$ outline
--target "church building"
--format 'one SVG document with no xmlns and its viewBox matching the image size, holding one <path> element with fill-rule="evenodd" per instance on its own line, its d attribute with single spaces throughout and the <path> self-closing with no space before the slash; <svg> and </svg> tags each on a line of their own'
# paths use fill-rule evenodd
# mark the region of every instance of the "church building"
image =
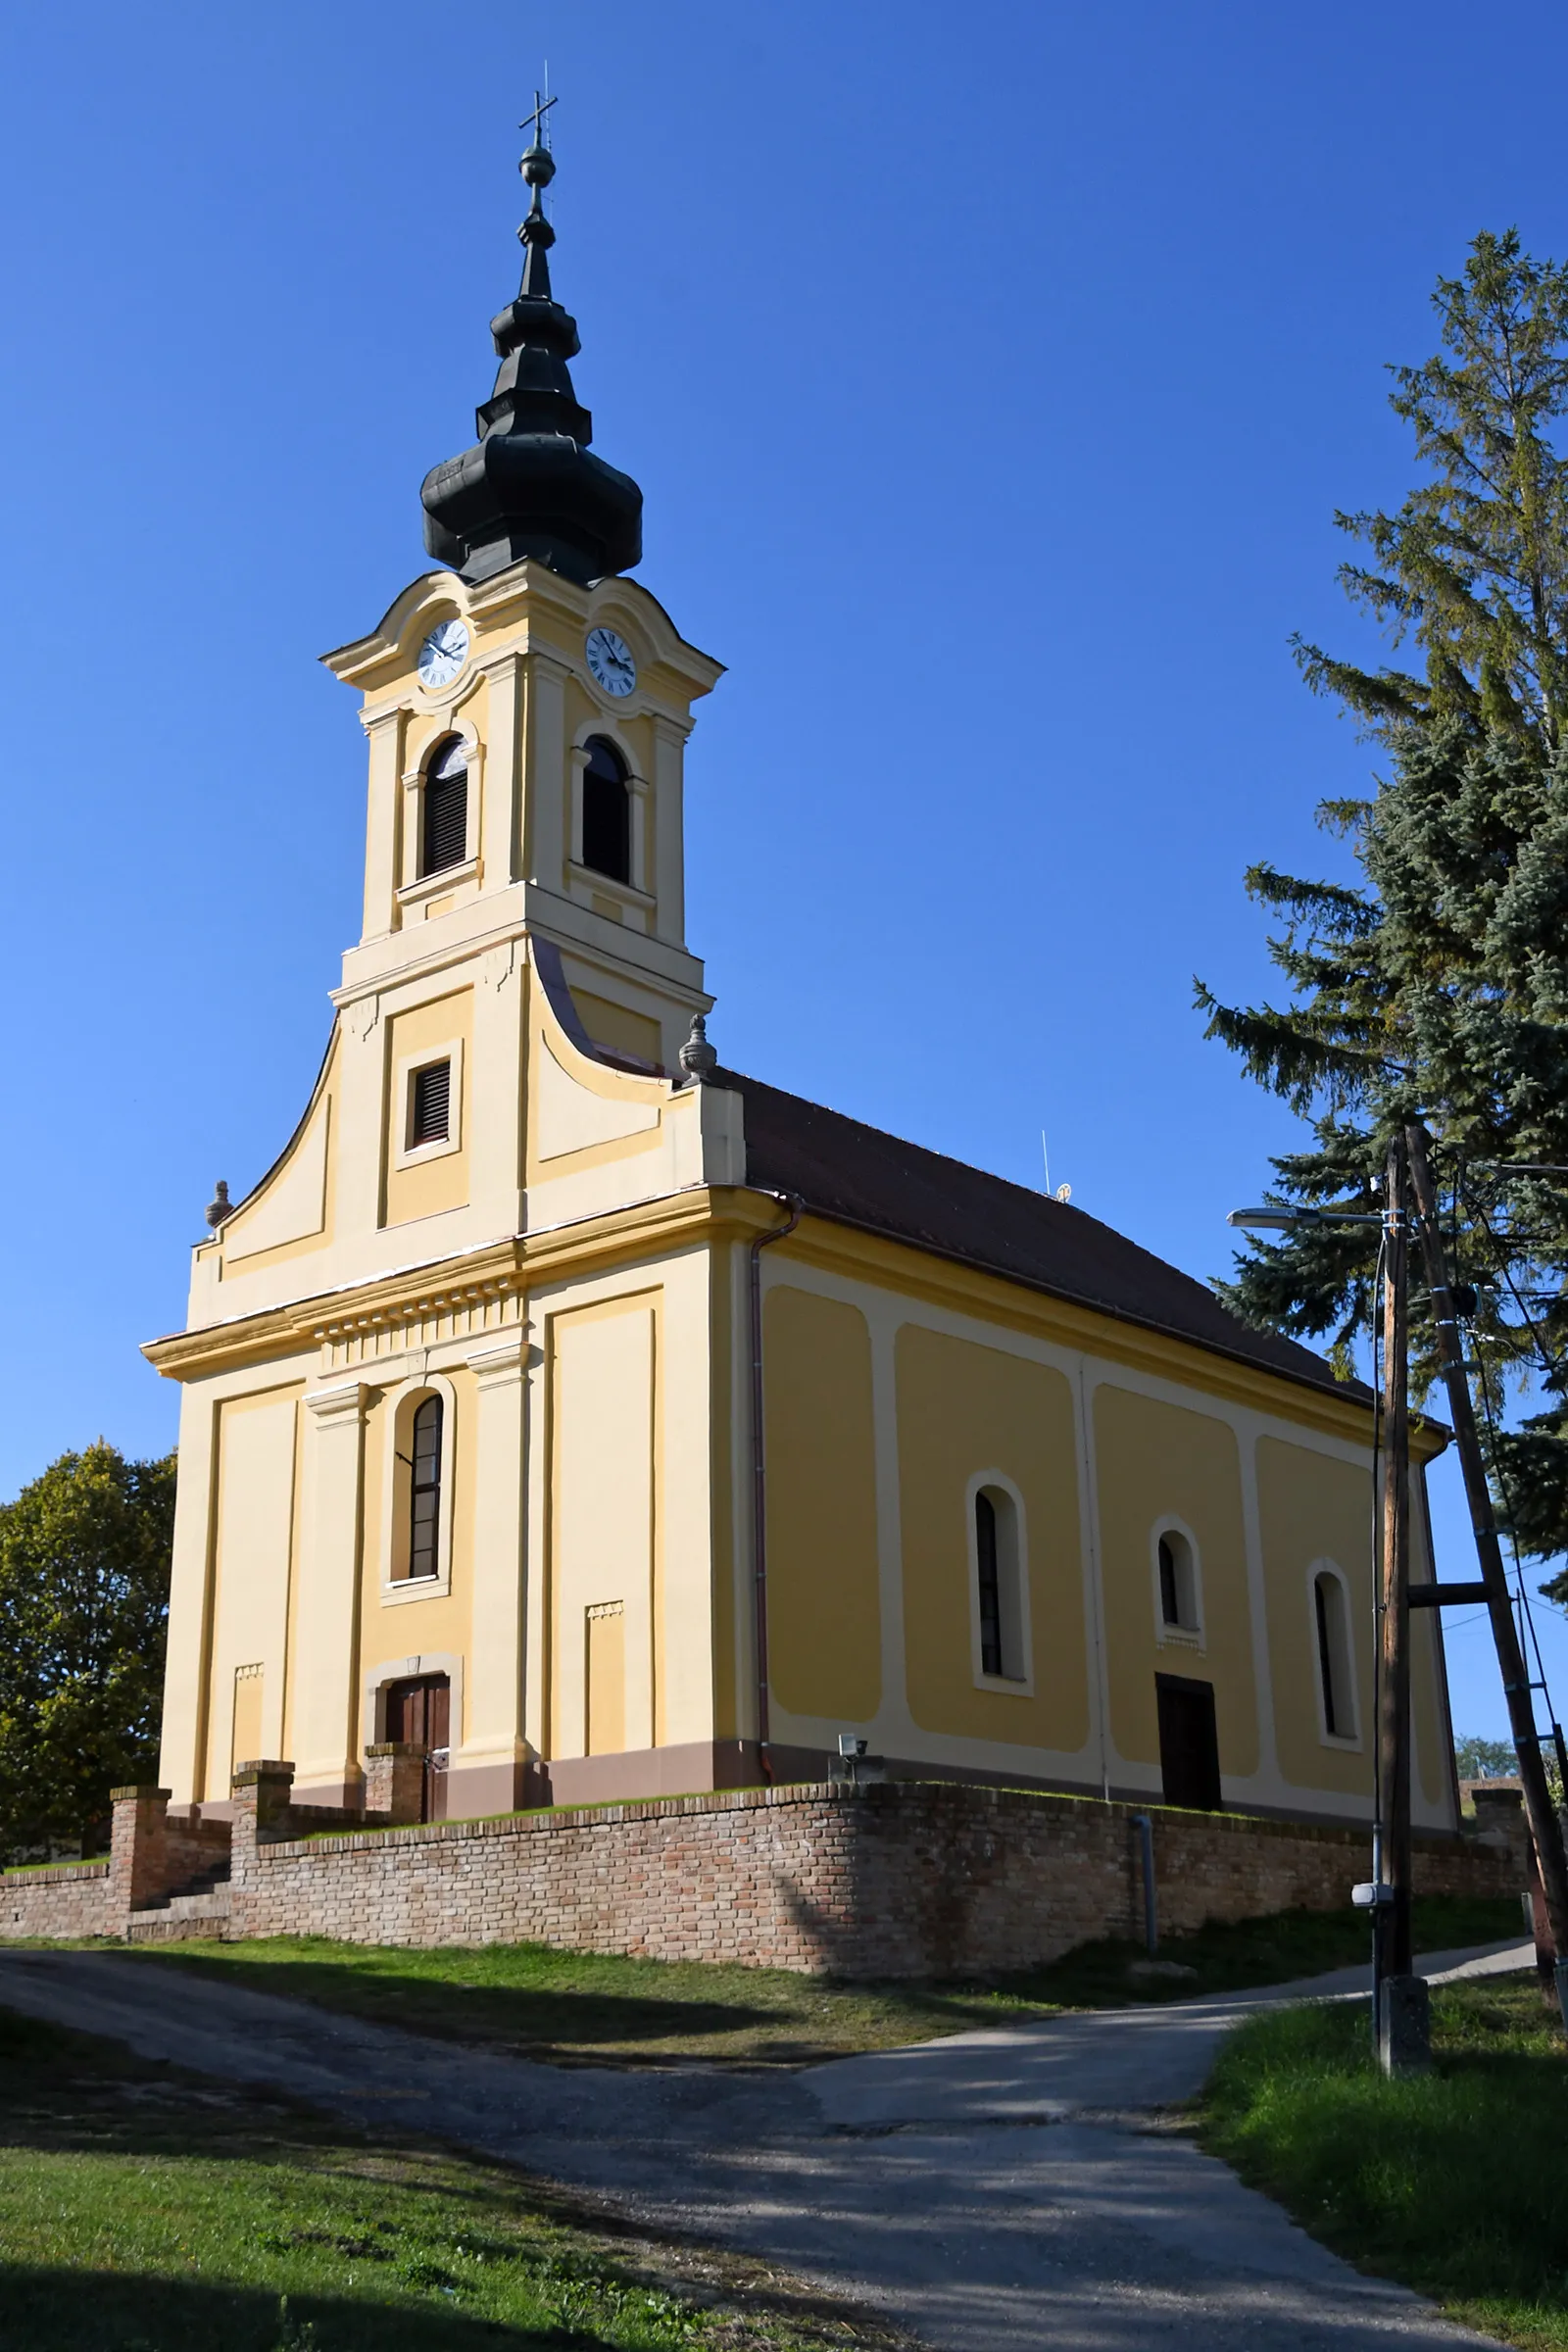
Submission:
<svg viewBox="0 0 1568 2352">
<path fill-rule="evenodd" d="M 367 1747 L 399 1740 L 426 1751 L 425 1810 L 445 1818 L 824 1777 L 842 1740 L 862 1740 L 892 1775 L 1073 1790 L 1327 1821 L 1368 1818 L 1372 1777 L 1372 1398 L 1302 1348 L 1240 1324 L 1207 1290 L 1073 1206 L 968 1167 L 721 1066 L 704 1027 L 713 1002 L 684 927 L 682 782 L 695 709 L 722 676 L 640 581 L 641 491 L 597 455 L 569 371 L 579 335 L 550 287 L 549 149 L 535 138 L 520 291 L 491 325 L 501 365 L 472 447 L 429 472 L 422 493 L 429 568 L 326 664 L 360 698 L 369 761 L 363 936 L 345 954 L 326 1054 L 294 1134 L 237 1204 L 221 1187 L 194 1259 L 186 1328 L 145 1351 L 181 1389 L 178 1502 L 161 1773 L 176 1803 L 221 1812 L 238 1764 L 288 1758 L 302 1802 L 363 1802 Z M 1412 1620 L 1415 1822 L 1452 1828 L 1457 1819 L 1441 1643 L 1432 1610 Z M 1412 1573 L 1431 1574 L 1422 1506 Z"/>
</svg>

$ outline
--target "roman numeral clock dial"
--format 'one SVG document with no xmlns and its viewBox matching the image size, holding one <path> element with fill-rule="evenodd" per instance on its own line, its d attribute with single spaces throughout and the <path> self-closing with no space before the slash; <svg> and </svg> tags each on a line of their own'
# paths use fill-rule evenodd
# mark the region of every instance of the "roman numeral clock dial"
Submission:
<svg viewBox="0 0 1568 2352">
<path fill-rule="evenodd" d="M 591 630 L 587 636 L 585 650 L 590 672 L 602 691 L 614 699 L 623 699 L 632 693 L 637 683 L 637 669 L 631 651 L 615 632 L 602 625 Z"/>
</svg>

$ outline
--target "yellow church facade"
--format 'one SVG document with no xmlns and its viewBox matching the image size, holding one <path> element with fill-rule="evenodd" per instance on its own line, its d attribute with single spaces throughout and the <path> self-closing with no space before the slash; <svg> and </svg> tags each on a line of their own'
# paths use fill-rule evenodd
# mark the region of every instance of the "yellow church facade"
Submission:
<svg viewBox="0 0 1568 2352">
<path fill-rule="evenodd" d="M 683 760 L 695 706 L 722 674 L 635 581 L 636 487 L 590 456 L 566 369 L 576 332 L 550 293 L 537 201 L 521 294 L 494 324 L 502 370 L 475 448 L 426 480 L 427 540 L 440 561 L 328 666 L 362 697 L 369 774 L 363 937 L 345 956 L 328 1052 L 301 1122 L 276 1163 L 195 1250 L 187 1326 L 146 1351 L 181 1388 L 178 1503 L 161 1776 L 178 1805 L 223 1806 L 238 1763 L 289 1758 L 301 1802 L 360 1802 L 368 1747 L 396 1740 L 428 1750 L 427 1809 L 448 1817 L 820 1776 L 847 1735 L 901 1773 L 1084 1790 L 1329 1820 L 1371 1814 L 1371 1400 L 1298 1347 L 1239 1325 L 1206 1291 L 1085 1214 L 719 1067 L 702 1030 L 711 1000 L 684 935 Z M 1451 1828 L 1456 1805 L 1437 1612 L 1412 1619 L 1415 1821 Z M 1431 1573 L 1420 1511 L 1412 1574 Z"/>
</svg>

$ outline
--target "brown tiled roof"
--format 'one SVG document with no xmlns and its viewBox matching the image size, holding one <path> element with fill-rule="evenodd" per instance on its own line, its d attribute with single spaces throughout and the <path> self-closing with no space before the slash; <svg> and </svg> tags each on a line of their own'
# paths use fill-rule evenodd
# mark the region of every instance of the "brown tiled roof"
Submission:
<svg viewBox="0 0 1568 2352">
<path fill-rule="evenodd" d="M 1324 1360 L 1285 1337 L 1253 1329 L 1229 1312 L 1207 1288 L 1078 1208 L 898 1138 L 752 1079 L 719 1070 L 712 1081 L 743 1094 L 748 1184 L 797 1195 L 814 1215 L 873 1231 L 1129 1322 L 1170 1334 L 1353 1401 L 1370 1402 L 1370 1393 L 1359 1383 L 1340 1383 Z"/>
</svg>

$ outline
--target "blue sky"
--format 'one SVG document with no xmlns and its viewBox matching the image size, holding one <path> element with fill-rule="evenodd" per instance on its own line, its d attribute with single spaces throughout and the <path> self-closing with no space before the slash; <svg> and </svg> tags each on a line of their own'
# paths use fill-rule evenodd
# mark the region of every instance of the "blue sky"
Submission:
<svg viewBox="0 0 1568 2352">
<path fill-rule="evenodd" d="M 1529 91 L 1560 87 L 1568 62 L 1562 11 L 1523 0 L 1494 42 L 1455 0 L 1278 8 L 858 0 L 774 7 L 533 0 L 481 21 L 394 0 L 127 12 L 88 0 L 68 12 L 12 12 L 0 107 L 1 287 L 16 365 L 1 379 L 11 884 L 0 952 L 25 1016 L 7 1041 L 13 1146 L 0 1160 L 15 1369 L 0 1438 L 0 1493 L 101 1431 L 133 1451 L 171 1443 L 177 1401 L 135 1349 L 181 1320 L 188 1248 L 218 1173 L 246 1188 L 288 1135 L 321 1054 L 338 956 L 357 926 L 365 777 L 354 702 L 315 658 L 368 627 L 424 562 L 416 489 L 427 466 L 464 446 L 494 368 L 485 322 L 515 288 L 518 120 L 547 56 L 559 104 L 556 282 L 585 337 L 575 376 L 605 455 L 644 484 L 647 581 L 688 636 L 731 665 L 691 747 L 690 934 L 719 1000 L 711 1030 L 727 1061 L 1026 1183 L 1041 1180 L 1040 1130 L 1077 1201 L 1200 1276 L 1226 1267 L 1225 1210 L 1255 1195 L 1292 1125 L 1200 1032 L 1192 974 L 1239 997 L 1265 986 L 1260 925 L 1239 883 L 1250 858 L 1335 871 L 1312 806 L 1366 779 L 1368 754 L 1295 676 L 1289 634 L 1365 647 L 1334 584 L 1333 509 L 1398 501 L 1411 468 L 1382 369 L 1433 347 L 1429 290 L 1479 228 L 1517 224 L 1538 254 L 1568 251 L 1560 141 L 1530 133 Z M 1459 1728 L 1503 1728 L 1486 1629 L 1454 1625 L 1449 1643 Z M 1466 1573 L 1453 1480 L 1436 1491 L 1449 1566 Z"/>
</svg>

